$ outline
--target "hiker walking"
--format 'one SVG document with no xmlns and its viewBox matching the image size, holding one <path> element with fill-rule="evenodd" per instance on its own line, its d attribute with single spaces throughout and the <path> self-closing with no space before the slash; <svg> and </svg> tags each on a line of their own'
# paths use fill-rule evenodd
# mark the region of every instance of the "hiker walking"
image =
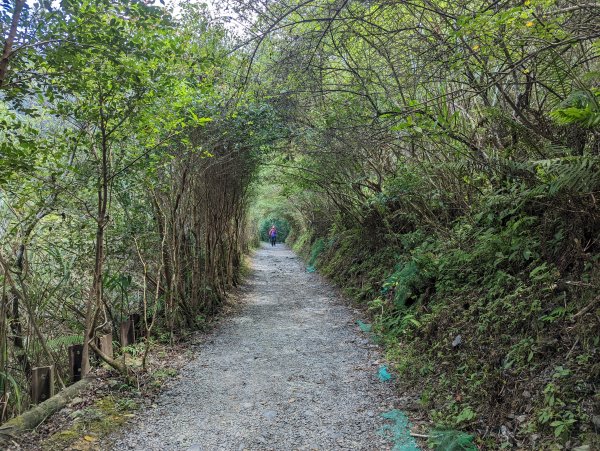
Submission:
<svg viewBox="0 0 600 451">
<path fill-rule="evenodd" d="M 275 246 L 276 244 L 277 234 L 277 230 L 274 224 L 269 231 L 269 235 L 271 246 Z"/>
</svg>

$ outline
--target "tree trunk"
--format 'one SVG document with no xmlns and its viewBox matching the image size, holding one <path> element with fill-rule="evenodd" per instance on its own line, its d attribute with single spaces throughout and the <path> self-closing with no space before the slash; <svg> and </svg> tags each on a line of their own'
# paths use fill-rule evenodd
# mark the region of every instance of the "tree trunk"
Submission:
<svg viewBox="0 0 600 451">
<path fill-rule="evenodd" d="M 0 61 L 0 88 L 3 86 L 9 66 L 9 61 L 17 32 L 22 10 L 27 0 L 16 0 L 15 4 L 10 28 L 7 36 L 5 40 L 2 54 L 2 58 Z"/>
<path fill-rule="evenodd" d="M 102 118 L 100 127 L 102 135 L 102 157 L 97 198 L 98 198 L 96 224 L 97 222 L 95 249 L 95 262 L 92 287 L 86 310 L 85 331 L 82 355 L 82 376 L 85 376 L 90 370 L 90 348 L 97 352 L 94 342 L 97 319 L 100 312 L 104 307 L 102 300 L 103 293 L 102 282 L 104 257 L 104 239 L 107 222 L 109 171 L 109 146 L 106 131 L 106 124 Z M 123 372 L 120 363 L 114 364 L 103 358 L 100 352 L 100 357 L 120 372 Z M 102 109 L 102 98 L 100 101 L 101 117 L 103 118 Z"/>
<path fill-rule="evenodd" d="M 83 378 L 82 380 L 68 387 L 49 399 L 39 404 L 35 407 L 19 416 L 10 420 L 0 427 L 0 444 L 7 444 L 13 438 L 23 433 L 34 429 L 51 415 L 64 407 L 73 398 L 81 393 L 84 389 L 92 384 L 95 379 Z"/>
</svg>

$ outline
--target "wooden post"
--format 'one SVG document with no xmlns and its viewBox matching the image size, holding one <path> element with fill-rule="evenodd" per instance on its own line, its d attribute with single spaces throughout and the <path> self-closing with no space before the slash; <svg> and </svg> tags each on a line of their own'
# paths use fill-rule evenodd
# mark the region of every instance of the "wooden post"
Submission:
<svg viewBox="0 0 600 451">
<path fill-rule="evenodd" d="M 32 369 L 31 398 L 33 403 L 36 404 L 40 403 L 54 396 L 54 366 L 37 367 Z"/>
<path fill-rule="evenodd" d="M 114 355 L 113 352 L 112 334 L 106 334 L 98 338 L 99 342 L 99 347 L 102 352 L 108 356 L 108 357 L 113 358 Z"/>
<path fill-rule="evenodd" d="M 134 337 L 133 324 L 131 320 L 127 320 L 120 323 L 120 338 L 121 346 L 127 346 L 130 344 L 134 343 Z"/>
<path fill-rule="evenodd" d="M 140 335 L 142 335 L 141 330 L 142 323 L 141 320 L 141 315 L 137 313 L 136 313 L 129 315 L 129 320 L 131 321 L 131 325 L 133 336 L 133 341 L 131 342 L 136 342 Z"/>
<path fill-rule="evenodd" d="M 82 359 L 83 345 L 80 344 L 76 345 L 68 347 L 70 365 L 70 369 L 71 381 L 74 382 L 81 380 Z"/>
</svg>

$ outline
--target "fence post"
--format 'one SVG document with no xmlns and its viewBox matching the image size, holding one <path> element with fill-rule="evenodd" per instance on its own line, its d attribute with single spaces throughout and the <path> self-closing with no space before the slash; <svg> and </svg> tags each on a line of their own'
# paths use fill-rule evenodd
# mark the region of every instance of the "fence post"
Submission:
<svg viewBox="0 0 600 451">
<path fill-rule="evenodd" d="M 102 352 L 110 358 L 113 358 L 113 351 L 112 334 L 106 334 L 99 337 L 99 347 Z"/>
<path fill-rule="evenodd" d="M 141 315 L 138 313 L 134 313 L 129 316 L 129 320 L 131 321 L 131 326 L 133 333 L 133 342 L 137 341 L 141 334 L 142 329 L 141 328 L 142 325 L 141 320 Z"/>
<path fill-rule="evenodd" d="M 32 368 L 31 398 L 35 405 L 48 399 L 54 395 L 54 365 L 49 366 Z"/>
<path fill-rule="evenodd" d="M 127 320 L 120 323 L 120 342 L 122 347 L 127 346 L 134 342 L 134 335 L 133 324 L 131 320 Z"/>
<path fill-rule="evenodd" d="M 81 380 L 82 358 L 83 344 L 77 344 L 69 347 L 68 349 L 69 355 L 70 369 L 71 381 L 74 382 Z"/>
</svg>

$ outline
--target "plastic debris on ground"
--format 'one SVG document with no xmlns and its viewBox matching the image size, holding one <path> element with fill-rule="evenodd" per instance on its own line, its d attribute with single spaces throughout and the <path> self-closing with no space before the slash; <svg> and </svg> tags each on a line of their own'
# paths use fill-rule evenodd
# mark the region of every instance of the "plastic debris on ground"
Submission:
<svg viewBox="0 0 600 451">
<path fill-rule="evenodd" d="M 373 332 L 372 325 L 364 322 L 360 320 L 357 320 L 356 323 L 358 325 L 362 332 L 368 335 L 368 337 L 373 343 L 378 344 L 381 342 L 381 338 L 377 334 Z"/>
<path fill-rule="evenodd" d="M 316 270 L 317 269 L 313 266 L 311 265 L 306 267 L 306 271 L 309 273 L 314 273 Z"/>
<path fill-rule="evenodd" d="M 392 380 L 392 376 L 388 371 L 386 366 L 383 365 L 379 367 L 378 376 L 380 381 L 385 382 Z"/>
<path fill-rule="evenodd" d="M 368 333 L 372 331 L 372 325 L 367 323 L 362 322 L 361 320 L 357 320 L 356 322 L 361 330 L 362 331 L 366 333 Z"/>
<path fill-rule="evenodd" d="M 411 435 L 411 425 L 406 415 L 400 410 L 395 409 L 382 414 L 382 417 L 392 422 L 391 424 L 387 424 L 380 428 L 379 433 L 385 437 L 389 438 L 394 444 L 392 451 L 420 451 L 415 440 Z"/>
<path fill-rule="evenodd" d="M 477 448 L 473 442 L 473 436 L 463 432 L 455 430 L 433 430 L 430 434 L 429 444 L 437 451 L 477 451 Z"/>
</svg>

